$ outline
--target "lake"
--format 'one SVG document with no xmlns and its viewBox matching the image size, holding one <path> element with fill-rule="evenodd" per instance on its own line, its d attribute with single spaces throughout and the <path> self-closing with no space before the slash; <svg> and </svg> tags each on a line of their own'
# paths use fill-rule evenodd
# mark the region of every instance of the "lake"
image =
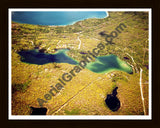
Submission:
<svg viewBox="0 0 160 128">
<path fill-rule="evenodd" d="M 78 65 L 79 62 L 76 60 L 67 55 L 67 51 L 70 51 L 67 49 L 63 49 L 57 50 L 57 52 L 53 54 L 49 54 L 40 52 L 38 49 L 34 49 L 34 50 L 21 51 L 17 53 L 21 56 L 21 61 L 25 63 L 40 65 L 56 62 L 57 63 L 66 63 L 74 65 Z M 93 72 L 98 73 L 106 73 L 118 70 L 119 71 L 123 71 L 131 74 L 133 73 L 132 70 L 131 66 L 127 64 L 127 63 L 116 56 L 111 54 L 112 55 L 100 56 L 96 57 L 96 60 L 87 64 L 86 69 L 88 69 Z"/>
<path fill-rule="evenodd" d="M 49 54 L 41 52 L 37 49 L 32 50 L 22 51 L 18 52 L 18 53 L 21 57 L 21 61 L 26 63 L 33 64 L 41 65 L 54 62 L 59 63 L 67 63 L 75 65 L 79 63 L 78 62 L 67 55 L 66 52 L 69 50 L 67 49 L 63 49 L 59 50 L 54 54 Z"/>
<path fill-rule="evenodd" d="M 103 18 L 107 17 L 107 13 L 104 11 L 13 11 L 12 14 L 12 21 L 14 21 L 20 23 L 24 23 L 38 25 L 54 25 L 58 26 L 63 25 L 71 25 L 75 23 L 76 22 L 90 18 Z"/>
<path fill-rule="evenodd" d="M 111 54 L 110 55 L 100 56 L 97 57 L 95 62 L 91 62 L 87 64 L 86 68 L 96 73 L 106 73 L 111 72 L 117 70 L 126 72 L 131 74 L 133 73 L 132 70 L 131 66 L 129 65 L 124 61 L 123 61 L 115 55 Z"/>
</svg>

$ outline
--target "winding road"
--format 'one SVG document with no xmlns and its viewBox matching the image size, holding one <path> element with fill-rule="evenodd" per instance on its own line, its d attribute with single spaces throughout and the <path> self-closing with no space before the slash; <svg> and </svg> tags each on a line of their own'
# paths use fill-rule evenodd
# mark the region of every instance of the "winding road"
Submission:
<svg viewBox="0 0 160 128">
<path fill-rule="evenodd" d="M 79 35 L 78 37 L 78 41 L 80 42 L 78 48 L 79 50 L 81 46 L 81 40 L 79 39 Z"/>
</svg>

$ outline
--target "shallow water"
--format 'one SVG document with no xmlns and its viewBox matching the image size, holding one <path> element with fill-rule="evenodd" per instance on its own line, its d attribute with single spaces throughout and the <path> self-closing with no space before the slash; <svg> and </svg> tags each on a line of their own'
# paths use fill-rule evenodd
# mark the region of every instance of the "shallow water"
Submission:
<svg viewBox="0 0 160 128">
<path fill-rule="evenodd" d="M 96 73 L 106 73 L 116 70 L 122 71 L 132 74 L 132 70 L 131 66 L 126 63 L 127 62 L 120 60 L 116 55 L 110 54 L 112 55 L 101 56 L 97 57 L 95 62 L 91 62 L 87 64 L 86 68 Z"/>
<path fill-rule="evenodd" d="M 78 65 L 78 61 L 74 59 L 67 55 L 67 51 L 70 51 L 67 49 L 61 49 L 59 50 L 54 54 L 41 53 L 38 49 L 34 49 L 36 50 L 21 51 L 17 53 L 21 56 L 21 61 L 26 63 L 33 64 L 42 65 L 44 64 L 56 62 L 57 63 L 66 63 L 76 65 Z M 131 74 L 132 73 L 132 69 L 130 65 L 129 65 L 124 61 L 120 60 L 117 56 L 111 54 L 111 55 L 102 56 L 96 57 L 96 61 L 95 62 L 91 62 L 87 64 L 86 68 L 93 72 L 98 73 L 106 73 L 117 70 L 126 72 Z"/>
<path fill-rule="evenodd" d="M 24 23 L 38 25 L 69 25 L 74 24 L 74 23 L 85 19 L 92 18 L 103 18 L 107 17 L 107 13 L 104 11 L 42 11 L 21 11 L 15 12 L 17 11 L 13 12 L 12 13 L 12 21 L 14 21 L 20 23 Z"/>
</svg>

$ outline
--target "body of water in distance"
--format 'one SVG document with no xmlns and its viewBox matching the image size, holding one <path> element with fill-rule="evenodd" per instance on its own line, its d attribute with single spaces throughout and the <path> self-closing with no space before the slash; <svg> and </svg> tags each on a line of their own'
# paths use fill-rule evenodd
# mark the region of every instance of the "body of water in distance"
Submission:
<svg viewBox="0 0 160 128">
<path fill-rule="evenodd" d="M 104 18 L 108 16 L 107 12 L 103 11 L 13 11 L 12 14 L 12 21 L 20 23 L 23 23 L 37 25 L 45 25 L 56 26 L 67 25 L 71 25 L 79 21 L 84 20 L 90 18 Z"/>
</svg>

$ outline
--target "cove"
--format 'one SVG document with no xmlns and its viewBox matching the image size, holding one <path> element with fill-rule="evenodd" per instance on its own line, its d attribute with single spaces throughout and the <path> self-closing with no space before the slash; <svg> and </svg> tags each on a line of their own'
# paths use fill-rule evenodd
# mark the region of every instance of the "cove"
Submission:
<svg viewBox="0 0 160 128">
<path fill-rule="evenodd" d="M 63 25 L 71 25 L 75 23 L 76 22 L 90 18 L 103 18 L 107 17 L 107 13 L 104 11 L 13 11 L 12 14 L 12 21 L 14 21 L 20 23 L 24 23 L 36 25 L 54 25 L 58 26 Z"/>
<path fill-rule="evenodd" d="M 40 65 L 56 62 L 57 63 L 66 63 L 74 65 L 78 65 L 80 63 L 69 56 L 67 54 L 68 49 L 63 49 L 57 50 L 57 52 L 53 54 L 49 54 L 40 52 L 38 49 L 34 49 L 34 50 L 21 51 L 17 53 L 21 56 L 21 61 L 25 63 Z M 86 69 L 88 69 L 93 72 L 98 73 L 106 73 L 118 70 L 119 71 L 123 71 L 131 74 L 133 73 L 132 70 L 131 66 L 129 65 L 124 61 L 123 61 L 116 56 L 111 54 L 112 55 L 100 56 L 96 57 L 96 60 L 93 62 L 91 62 L 86 65 Z"/>
</svg>

